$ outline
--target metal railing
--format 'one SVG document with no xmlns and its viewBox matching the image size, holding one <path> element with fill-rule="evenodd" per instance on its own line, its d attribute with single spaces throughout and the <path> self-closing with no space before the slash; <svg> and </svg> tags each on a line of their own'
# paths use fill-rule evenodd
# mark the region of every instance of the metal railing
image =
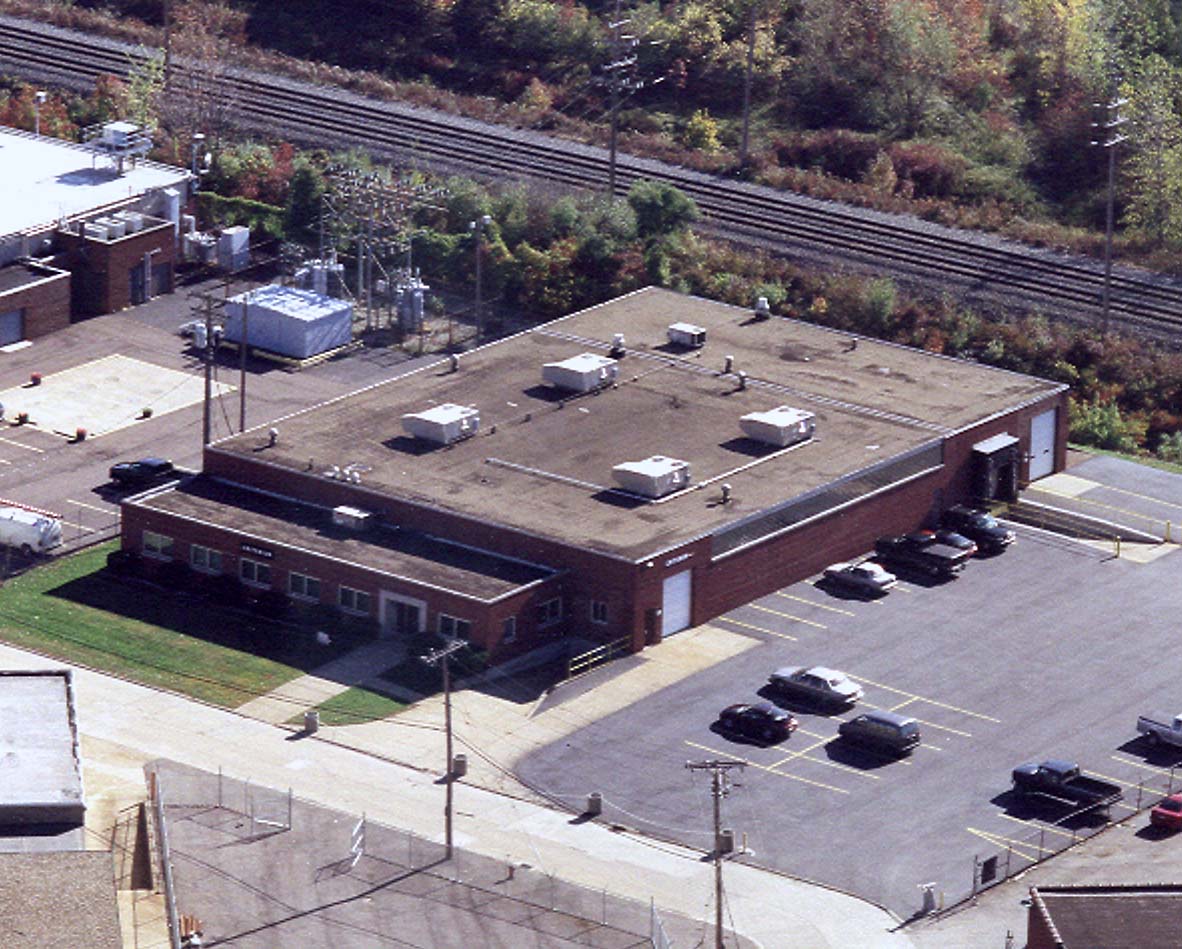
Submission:
<svg viewBox="0 0 1182 949">
<path fill-rule="evenodd" d="M 622 638 L 603 644 L 585 652 L 569 657 L 567 661 L 567 678 L 569 679 L 628 650 L 631 642 L 630 636 Z"/>
</svg>

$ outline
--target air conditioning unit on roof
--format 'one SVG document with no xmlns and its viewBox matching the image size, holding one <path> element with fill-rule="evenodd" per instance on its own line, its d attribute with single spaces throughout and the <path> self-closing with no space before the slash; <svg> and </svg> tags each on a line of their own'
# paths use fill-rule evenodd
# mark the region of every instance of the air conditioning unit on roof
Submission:
<svg viewBox="0 0 1182 949">
<path fill-rule="evenodd" d="M 558 362 L 543 364 L 543 377 L 545 381 L 560 388 L 579 393 L 585 393 L 614 383 L 618 377 L 619 365 L 615 359 L 592 353 L 584 353 Z"/>
<path fill-rule="evenodd" d="M 811 439 L 815 431 L 815 417 L 813 413 L 786 405 L 782 405 L 771 410 L 752 412 L 741 417 L 740 426 L 745 435 L 756 441 L 782 448 Z"/>
<path fill-rule="evenodd" d="M 342 505 L 333 508 L 333 521 L 335 525 L 358 531 L 367 530 L 374 519 L 374 513 L 354 507 Z"/>
<path fill-rule="evenodd" d="M 706 328 L 682 322 L 677 322 L 667 327 L 667 338 L 672 344 L 693 348 L 699 348 L 705 345 L 706 339 Z"/>
<path fill-rule="evenodd" d="M 688 487 L 690 480 L 690 464 L 685 461 L 657 455 L 637 462 L 625 462 L 613 467 L 612 474 L 618 484 L 627 491 L 649 498 L 656 499 Z"/>
<path fill-rule="evenodd" d="M 402 424 L 405 431 L 412 436 L 441 445 L 447 445 L 475 435 L 479 431 L 480 411 L 473 407 L 445 403 L 420 412 L 404 414 L 402 418 Z"/>
</svg>

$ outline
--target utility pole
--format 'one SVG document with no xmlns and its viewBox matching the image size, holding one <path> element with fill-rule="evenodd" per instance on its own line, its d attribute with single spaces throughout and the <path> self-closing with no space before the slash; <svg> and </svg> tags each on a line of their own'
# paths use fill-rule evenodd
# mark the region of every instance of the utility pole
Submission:
<svg viewBox="0 0 1182 949">
<path fill-rule="evenodd" d="M 492 220 L 490 215 L 485 214 L 470 223 L 470 229 L 474 238 L 475 268 L 475 343 L 480 344 L 483 328 L 482 285 L 482 248 L 484 234 Z"/>
<path fill-rule="evenodd" d="M 715 886 L 715 949 L 724 949 L 723 934 L 723 908 L 722 863 L 723 850 L 721 842 L 721 800 L 730 790 L 728 774 L 730 770 L 746 768 L 745 762 L 730 760 L 709 760 L 697 762 L 686 762 L 686 768 L 690 770 L 710 770 L 712 778 Z"/>
<path fill-rule="evenodd" d="M 615 199 L 618 129 L 619 123 L 618 118 L 622 85 L 632 85 L 631 79 L 625 79 L 622 74 L 633 69 L 638 59 L 634 53 L 626 54 L 625 47 L 635 47 L 635 37 L 622 33 L 621 29 L 629 23 L 630 19 L 621 17 L 621 0 L 615 0 L 613 20 L 608 24 L 612 34 L 611 45 L 611 60 L 604 68 L 609 73 L 610 93 L 610 130 L 608 194 L 611 201 Z"/>
<path fill-rule="evenodd" d="M 1105 103 L 1095 103 L 1095 107 L 1106 111 L 1105 122 L 1093 123 L 1093 127 L 1103 129 L 1103 139 L 1093 140 L 1092 144 L 1106 149 L 1108 154 L 1108 170 L 1104 278 L 1102 297 L 1102 334 L 1107 335 L 1109 329 L 1112 244 L 1114 216 L 1115 157 L 1116 147 L 1127 138 L 1117 130 L 1127 121 L 1120 113 L 1120 108 L 1129 102 L 1126 98 L 1116 97 Z"/>
<path fill-rule="evenodd" d="M 423 661 L 432 666 L 441 662 L 444 696 L 446 748 L 446 760 L 445 783 L 446 792 L 445 807 L 445 847 L 446 859 L 451 859 L 453 851 L 453 784 L 454 780 L 452 718 L 451 713 L 449 657 L 467 644 L 464 640 L 454 639 L 446 645 L 423 656 Z"/>
<path fill-rule="evenodd" d="M 750 18 L 748 28 L 748 42 L 745 73 L 744 79 L 742 128 L 739 159 L 740 167 L 745 169 L 748 158 L 750 104 L 756 33 L 757 13 L 759 5 L 759 0 L 751 0 L 750 7 Z"/>
<path fill-rule="evenodd" d="M 203 447 L 209 445 L 211 441 L 211 405 L 212 383 L 212 367 L 214 351 L 213 324 L 213 305 L 212 300 L 207 294 L 204 299 L 205 309 L 205 328 L 206 334 L 205 357 L 204 386 L 203 439 Z"/>
</svg>

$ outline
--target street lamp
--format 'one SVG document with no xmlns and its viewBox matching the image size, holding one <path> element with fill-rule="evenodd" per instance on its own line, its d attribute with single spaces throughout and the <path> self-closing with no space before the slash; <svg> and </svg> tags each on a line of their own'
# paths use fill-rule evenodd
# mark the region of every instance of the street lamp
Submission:
<svg viewBox="0 0 1182 949">
<path fill-rule="evenodd" d="M 475 268 L 475 312 L 476 342 L 479 343 L 482 335 L 482 279 L 481 274 L 483 237 L 485 230 L 491 223 L 491 215 L 485 214 L 477 220 L 473 220 L 470 224 L 470 229 L 474 236 Z"/>
<path fill-rule="evenodd" d="M 34 107 L 35 135 L 40 136 L 40 111 L 41 107 L 47 100 L 48 94 L 44 91 L 38 91 L 34 93 L 33 101 Z"/>
</svg>

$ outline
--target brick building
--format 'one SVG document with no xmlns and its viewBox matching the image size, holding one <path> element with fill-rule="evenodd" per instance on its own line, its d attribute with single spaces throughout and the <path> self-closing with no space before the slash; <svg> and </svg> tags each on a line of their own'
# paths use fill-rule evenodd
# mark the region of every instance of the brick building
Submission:
<svg viewBox="0 0 1182 949">
<path fill-rule="evenodd" d="M 974 497 L 1012 497 L 1021 485 L 1064 467 L 1066 438 L 1066 386 L 661 290 L 648 288 L 207 446 L 201 475 L 177 486 L 147 492 L 124 502 L 122 544 L 151 561 L 179 560 L 200 571 L 231 574 L 255 588 L 370 616 L 391 636 L 432 629 L 469 638 L 499 659 L 561 636 L 627 643 L 634 651 L 870 548 L 876 536 L 919 526 L 948 505 Z"/>
<path fill-rule="evenodd" d="M 0 346 L 42 337 L 68 325 L 74 319 L 116 311 L 172 290 L 181 203 L 188 194 L 189 172 L 141 160 L 132 162 L 109 141 L 85 146 L 0 128 L 0 178 L 4 183 L 4 199 L 0 204 Z M 136 138 L 128 148 L 142 150 L 142 141 Z"/>
</svg>

